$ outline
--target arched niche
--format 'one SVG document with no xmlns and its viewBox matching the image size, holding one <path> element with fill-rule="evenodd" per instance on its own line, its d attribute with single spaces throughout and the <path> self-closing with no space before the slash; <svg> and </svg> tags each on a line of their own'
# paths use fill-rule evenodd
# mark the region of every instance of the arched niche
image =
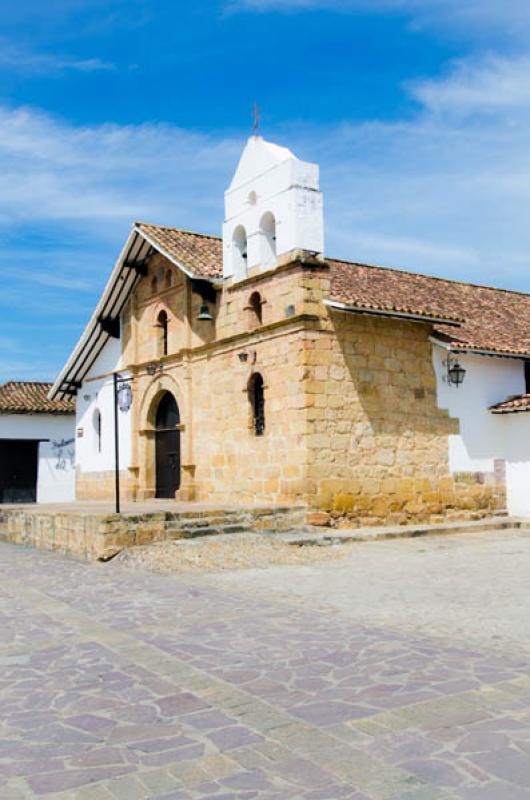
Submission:
<svg viewBox="0 0 530 800">
<path fill-rule="evenodd" d="M 240 278 L 246 276 L 248 259 L 247 250 L 248 246 L 247 241 L 247 234 L 245 229 L 241 224 L 235 228 L 232 239 L 233 263 L 233 273 L 236 278 Z"/>
<path fill-rule="evenodd" d="M 276 245 L 276 220 L 273 212 L 267 211 L 262 216 L 260 222 L 260 241 L 261 251 L 260 255 L 261 265 L 264 267 L 275 265 L 276 261 L 277 248 Z"/>
</svg>

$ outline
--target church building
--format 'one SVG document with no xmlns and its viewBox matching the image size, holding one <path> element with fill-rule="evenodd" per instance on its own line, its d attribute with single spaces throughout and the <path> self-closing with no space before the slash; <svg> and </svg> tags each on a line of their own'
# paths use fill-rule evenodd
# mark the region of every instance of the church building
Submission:
<svg viewBox="0 0 530 800">
<path fill-rule="evenodd" d="M 359 524 L 398 523 L 452 516 L 478 517 L 508 508 L 511 513 L 530 514 L 530 415 L 530 359 L 530 295 L 330 258 L 324 248 L 323 204 L 317 165 L 299 160 L 291 151 L 254 136 L 249 139 L 226 194 L 222 238 L 138 221 L 134 224 L 93 315 L 51 391 L 50 399 L 76 398 L 76 499 L 113 498 L 117 425 L 122 493 L 130 500 L 157 498 L 227 504 L 307 505 L 308 509 L 343 515 Z M 115 411 L 115 382 L 120 390 L 120 411 Z"/>
</svg>

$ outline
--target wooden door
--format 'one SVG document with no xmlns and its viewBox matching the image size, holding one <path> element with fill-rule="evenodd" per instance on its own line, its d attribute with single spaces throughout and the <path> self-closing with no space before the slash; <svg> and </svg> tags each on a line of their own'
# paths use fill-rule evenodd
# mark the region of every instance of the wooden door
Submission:
<svg viewBox="0 0 530 800">
<path fill-rule="evenodd" d="M 176 492 L 180 485 L 180 433 L 176 427 L 181 422 L 177 402 L 171 393 L 167 392 L 162 396 L 157 410 L 155 426 L 156 430 L 155 436 L 156 468 L 156 498 L 174 498 Z"/>
<path fill-rule="evenodd" d="M 36 502 L 37 496 L 38 452 L 39 441 L 17 440 L 0 440 L 0 503 L 29 503 Z"/>
</svg>

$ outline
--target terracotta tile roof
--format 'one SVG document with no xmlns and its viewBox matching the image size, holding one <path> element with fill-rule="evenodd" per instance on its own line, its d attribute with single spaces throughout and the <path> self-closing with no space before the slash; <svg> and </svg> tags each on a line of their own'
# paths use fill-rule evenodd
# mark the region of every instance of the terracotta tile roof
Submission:
<svg viewBox="0 0 530 800">
<path fill-rule="evenodd" d="M 361 264 L 327 259 L 331 269 L 331 300 L 354 306 L 360 309 L 395 312 L 421 316 L 435 317 L 455 322 L 462 322 L 464 318 L 441 297 L 432 284 L 436 279 L 417 274 Z"/>
<path fill-rule="evenodd" d="M 0 414 L 15 413 L 13 414 L 32 413 L 71 414 L 75 413 L 75 402 L 71 399 L 50 401 L 47 396 L 52 386 L 52 383 L 38 382 L 10 381 L 0 385 Z"/>
<path fill-rule="evenodd" d="M 448 324 L 438 323 L 434 324 L 434 333 L 457 350 L 482 350 L 515 355 L 530 356 L 530 295 L 506 290 L 454 281 L 405 271 L 338 260 L 328 259 L 331 270 L 331 300 L 362 309 L 383 312 L 393 312 L 443 320 Z M 182 264 L 189 273 L 209 280 L 222 278 L 222 238 L 189 232 L 180 229 L 137 222 L 136 228 L 152 240 L 155 245 Z"/>
<path fill-rule="evenodd" d="M 450 320 L 462 320 L 459 326 L 440 324 L 434 325 L 434 332 L 456 350 L 482 350 L 517 355 L 530 355 L 530 295 L 491 287 L 481 286 L 402 271 L 341 261 L 330 260 L 332 274 L 330 299 L 361 308 L 383 311 L 395 311 Z"/>
<path fill-rule="evenodd" d="M 491 412 L 497 414 L 512 413 L 530 411 L 530 394 L 525 394 L 521 395 L 509 396 L 507 399 L 490 407 Z"/>
<path fill-rule="evenodd" d="M 201 278 L 212 279 L 221 279 L 223 274 L 222 261 L 222 239 L 218 237 L 190 232 L 175 228 L 138 222 L 135 227 L 154 243 L 156 247 L 178 261 L 186 271 Z"/>
</svg>

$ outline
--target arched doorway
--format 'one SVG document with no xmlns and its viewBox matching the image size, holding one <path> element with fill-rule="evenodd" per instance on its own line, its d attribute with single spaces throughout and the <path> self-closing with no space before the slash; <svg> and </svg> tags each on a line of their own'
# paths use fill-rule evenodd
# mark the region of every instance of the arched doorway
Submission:
<svg viewBox="0 0 530 800">
<path fill-rule="evenodd" d="M 160 399 L 156 413 L 155 424 L 156 495 L 156 498 L 174 498 L 176 490 L 180 487 L 180 431 L 175 428 L 180 422 L 179 408 L 173 395 L 169 392 L 165 392 Z"/>
</svg>

